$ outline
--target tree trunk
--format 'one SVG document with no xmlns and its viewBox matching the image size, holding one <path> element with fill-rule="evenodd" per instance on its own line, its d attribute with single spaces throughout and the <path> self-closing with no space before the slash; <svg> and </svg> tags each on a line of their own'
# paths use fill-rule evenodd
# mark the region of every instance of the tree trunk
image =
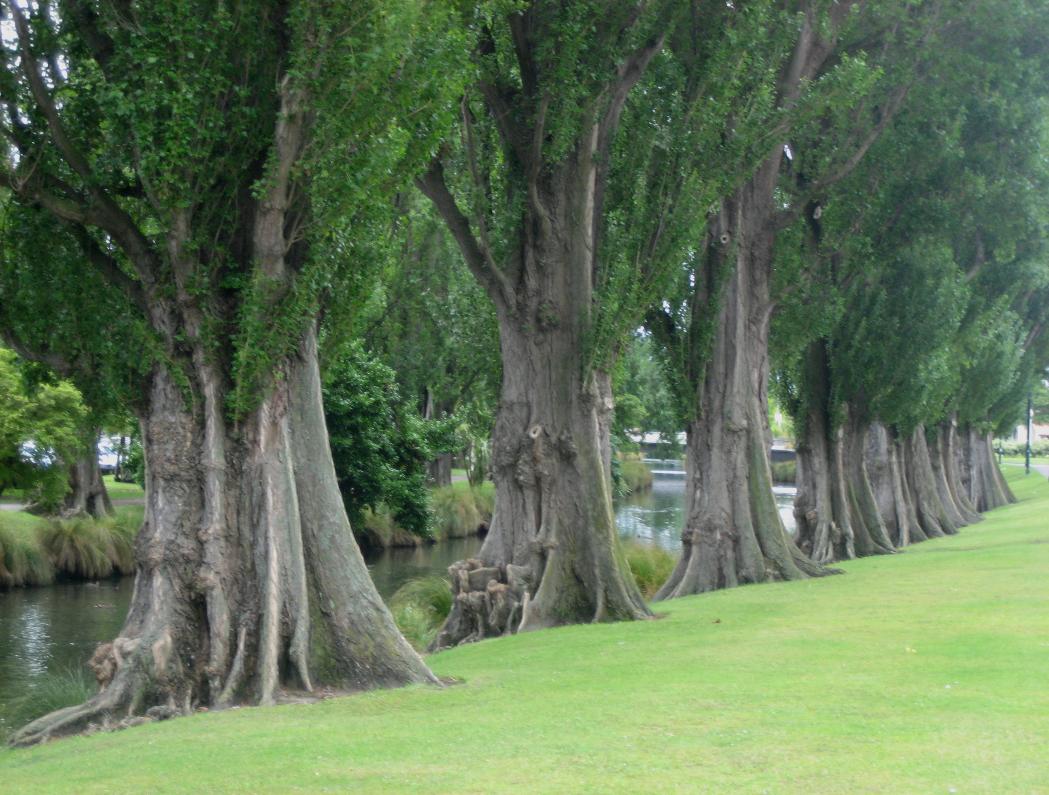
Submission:
<svg viewBox="0 0 1049 795">
<path fill-rule="evenodd" d="M 957 533 L 958 527 L 949 514 L 943 503 L 938 489 L 924 427 L 919 424 L 905 441 L 905 454 L 907 483 L 916 511 L 918 522 L 924 534 L 929 538 L 939 537 Z"/>
<path fill-rule="evenodd" d="M 892 554 L 895 550 L 885 523 L 882 517 L 869 472 L 871 463 L 876 471 L 886 468 L 887 462 L 871 461 L 868 435 L 870 425 L 860 418 L 858 412 L 850 412 L 846 406 L 846 441 L 844 457 L 848 476 L 849 501 L 852 512 L 854 537 L 857 555 Z"/>
<path fill-rule="evenodd" d="M 950 520 L 959 528 L 980 520 L 980 515 L 973 510 L 966 499 L 964 504 L 960 503 L 956 495 L 956 491 L 951 482 L 951 469 L 948 465 L 950 446 L 951 423 L 946 422 L 940 424 L 931 435 L 928 444 L 930 458 L 937 488 L 941 501 Z"/>
<path fill-rule="evenodd" d="M 656 599 L 679 597 L 740 584 L 818 576 L 829 572 L 805 556 L 786 533 L 773 495 L 770 458 L 771 436 L 768 420 L 768 333 L 772 310 L 768 281 L 773 239 L 760 204 L 763 199 L 759 182 L 752 181 L 724 203 L 710 234 L 712 257 L 732 257 L 732 266 L 718 304 L 712 346 L 706 366 L 697 371 L 695 415 L 688 427 L 686 457 L 686 493 L 682 556 L 671 576 L 657 594 Z"/>
<path fill-rule="evenodd" d="M 101 691 L 85 704 L 64 709 L 34 721 L 12 736 L 13 744 L 26 745 L 82 730 L 91 724 L 105 727 L 187 713 L 199 706 L 222 707 L 238 703 L 267 704 L 278 700 L 284 687 L 310 691 L 314 681 L 354 690 L 436 680 L 400 634 L 372 583 L 351 532 L 337 485 L 324 423 L 314 333 L 308 333 L 298 352 L 284 363 L 275 388 L 255 411 L 232 427 L 225 420 L 226 386 L 201 356 L 194 358 L 201 400 L 187 406 L 184 392 L 167 371 L 158 369 L 152 377 L 148 408 L 141 421 L 147 462 L 145 519 L 136 544 L 136 580 L 130 611 L 119 637 L 97 649 L 92 662 Z"/>
<path fill-rule="evenodd" d="M 906 485 L 906 474 L 902 442 L 884 425 L 876 422 L 869 425 L 866 458 L 866 466 L 877 507 L 889 540 L 895 549 L 899 549 L 913 543 L 926 540 L 926 536 L 919 525 L 910 492 Z"/>
<path fill-rule="evenodd" d="M 967 490 L 970 503 L 980 513 L 1017 501 L 1004 480 L 994 456 L 992 436 L 989 432 L 983 434 L 971 425 L 960 431 L 957 460 L 960 478 Z"/>
<path fill-rule="evenodd" d="M 973 505 L 963 484 L 958 464 L 959 457 L 956 419 L 952 417 L 949 421 L 942 423 L 940 427 L 940 449 L 945 478 L 952 498 L 967 523 L 975 523 L 983 518 Z"/>
<path fill-rule="evenodd" d="M 491 467 L 496 490 L 494 517 L 477 560 L 461 561 L 450 568 L 455 596 L 452 612 L 434 643 L 436 648 L 527 629 L 582 622 L 646 618 L 651 615 L 633 579 L 621 551 L 611 503 L 609 424 L 611 393 L 608 376 L 589 362 L 587 342 L 592 331 L 595 175 L 591 141 L 586 141 L 562 166 L 546 170 L 533 188 L 518 257 L 494 277 L 501 286 L 488 289 L 497 309 L 503 370 L 500 399 L 491 446 Z M 441 190 L 428 186 L 430 194 L 441 208 Z"/>
<path fill-rule="evenodd" d="M 829 415 L 829 374 L 825 340 L 819 340 L 810 344 L 806 356 L 804 376 L 808 405 L 797 447 L 797 491 L 794 508 L 797 527 L 797 542 L 801 550 L 816 562 L 823 564 L 856 557 L 844 474 L 843 429 L 832 430 Z"/>
<path fill-rule="evenodd" d="M 69 489 L 64 500 L 62 514 L 67 517 L 78 516 L 89 516 L 95 519 L 113 515 L 114 510 L 103 480 L 98 460 L 97 433 L 94 433 L 90 444 L 82 456 L 69 466 Z"/>
<path fill-rule="evenodd" d="M 453 457 L 451 453 L 443 453 L 426 463 L 427 482 L 436 487 L 447 487 L 452 485 L 452 459 Z"/>
<path fill-rule="evenodd" d="M 593 377 L 584 377 L 582 341 L 557 324 L 542 330 L 522 326 L 501 316 L 501 344 L 504 367 L 501 397 L 492 442 L 492 471 L 497 493 L 491 527 L 476 560 L 459 561 L 450 568 L 455 596 L 452 613 L 433 644 L 437 649 L 521 630 L 571 623 L 642 618 L 650 615 L 623 558 L 614 521 L 599 420 L 600 390 Z"/>
</svg>

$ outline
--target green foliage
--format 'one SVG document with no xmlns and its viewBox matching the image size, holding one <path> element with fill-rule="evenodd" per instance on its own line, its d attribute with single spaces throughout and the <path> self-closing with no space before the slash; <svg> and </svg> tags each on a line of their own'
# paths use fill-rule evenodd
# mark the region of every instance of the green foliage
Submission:
<svg viewBox="0 0 1049 795">
<path fill-rule="evenodd" d="M 425 463 L 444 450 L 454 447 L 454 421 L 425 421 L 401 400 L 394 372 L 366 353 L 358 342 L 343 347 L 342 353 L 327 369 L 324 391 L 325 413 L 337 478 L 353 525 L 363 521 L 363 510 L 384 504 L 399 527 L 421 537 L 430 536 L 425 479 Z"/>
<path fill-rule="evenodd" d="M 669 552 L 657 546 L 632 541 L 623 544 L 623 549 L 632 574 L 638 586 L 645 598 L 651 599 L 671 574 L 677 561 L 676 557 Z"/>
<path fill-rule="evenodd" d="M 21 371 L 16 357 L 11 351 L 0 348 L 0 490 L 10 487 L 21 488 L 27 499 L 46 511 L 60 504 L 68 486 L 67 475 L 62 463 L 77 458 L 85 448 L 84 427 L 89 415 L 78 390 L 68 382 L 28 384 Z"/>
<path fill-rule="evenodd" d="M 628 432 L 660 432 L 665 440 L 676 440 L 676 436 L 683 426 L 683 420 L 669 388 L 671 382 L 652 337 L 645 334 L 633 334 L 627 338 L 613 374 L 613 392 L 615 396 L 615 411 L 612 427 L 613 445 L 619 450 L 629 450 L 635 447 L 628 437 Z"/>
<path fill-rule="evenodd" d="M 774 483 L 779 484 L 792 484 L 796 482 L 796 461 L 783 461 L 771 463 L 772 478 Z"/>
<path fill-rule="evenodd" d="M 450 582 L 444 578 L 431 576 L 411 580 L 400 587 L 390 600 L 390 607 L 398 627 L 404 635 L 417 650 L 422 651 L 426 649 L 435 637 L 437 631 L 450 612 L 453 600 Z"/>
</svg>

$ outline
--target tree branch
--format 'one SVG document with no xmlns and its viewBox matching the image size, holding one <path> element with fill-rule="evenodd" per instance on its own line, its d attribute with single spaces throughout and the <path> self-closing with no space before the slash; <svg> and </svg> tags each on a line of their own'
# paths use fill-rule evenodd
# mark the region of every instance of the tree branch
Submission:
<svg viewBox="0 0 1049 795">
<path fill-rule="evenodd" d="M 95 184 L 94 176 L 86 159 L 67 134 L 52 98 L 41 76 L 38 63 L 32 53 L 30 43 L 30 34 L 27 22 L 15 0 L 9 0 L 8 6 L 15 22 L 23 69 L 35 102 L 45 118 L 53 141 L 65 161 L 84 182 L 94 204 L 82 218 L 72 215 L 69 207 L 60 208 L 41 194 L 35 197 L 41 204 L 54 212 L 65 219 L 97 225 L 111 235 L 125 251 L 138 272 L 148 291 L 156 279 L 156 256 L 149 242 L 130 216 Z"/>
<path fill-rule="evenodd" d="M 504 275 L 495 264 L 490 254 L 476 238 L 471 230 L 468 218 L 463 214 L 447 186 L 442 165 L 439 158 L 435 158 L 426 173 L 415 180 L 416 186 L 433 204 L 455 239 L 468 267 L 492 299 L 498 305 L 508 308 L 513 307 L 513 292 Z"/>
</svg>

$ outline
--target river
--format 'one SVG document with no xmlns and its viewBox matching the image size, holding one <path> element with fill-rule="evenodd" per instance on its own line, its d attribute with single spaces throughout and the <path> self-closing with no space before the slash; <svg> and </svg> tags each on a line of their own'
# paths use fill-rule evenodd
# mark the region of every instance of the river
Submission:
<svg viewBox="0 0 1049 795">
<path fill-rule="evenodd" d="M 0 593 L 0 736 L 5 728 L 6 703 L 23 694 L 47 674 L 77 668 L 90 657 L 98 643 L 117 636 L 130 603 L 132 578 L 96 583 L 63 583 L 41 588 L 14 589 Z M 651 491 L 616 501 L 616 521 L 622 537 L 654 544 L 676 553 L 679 549 L 684 495 L 684 478 L 677 465 L 670 462 L 650 462 L 656 473 Z M 450 563 L 476 553 L 482 540 L 470 537 L 417 548 L 400 548 L 368 552 L 365 556 L 376 587 L 384 598 L 389 598 L 405 581 L 430 574 L 444 574 Z M 793 489 L 777 487 L 777 500 L 786 525 L 792 530 L 794 522 L 791 510 Z"/>
</svg>

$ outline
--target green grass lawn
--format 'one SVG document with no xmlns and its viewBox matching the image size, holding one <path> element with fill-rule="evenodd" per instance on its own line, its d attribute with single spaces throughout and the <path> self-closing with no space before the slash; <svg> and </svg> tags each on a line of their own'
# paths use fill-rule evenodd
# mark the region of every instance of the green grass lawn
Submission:
<svg viewBox="0 0 1049 795">
<path fill-rule="evenodd" d="M 103 480 L 111 500 L 144 499 L 144 490 L 136 483 L 125 483 L 117 482 L 112 475 L 104 475 Z"/>
<path fill-rule="evenodd" d="M 1006 468 L 1020 503 L 999 510 L 955 537 L 920 544 L 904 554 L 844 563 L 847 575 L 811 581 L 747 587 L 666 603 L 663 621 L 553 629 L 464 647 L 430 657 L 434 670 L 466 681 L 443 690 L 421 687 L 361 695 L 309 705 L 213 713 L 21 751 L 0 751 L 0 788 L 5 792 L 550 792 L 1049 793 L 1049 482 Z"/>
<path fill-rule="evenodd" d="M 110 498 L 114 500 L 139 499 L 144 499 L 144 490 L 135 483 L 121 483 L 116 481 L 112 475 L 104 475 L 103 480 Z M 0 497 L 0 503 L 20 503 L 25 499 L 21 489 L 8 489 Z"/>
</svg>

